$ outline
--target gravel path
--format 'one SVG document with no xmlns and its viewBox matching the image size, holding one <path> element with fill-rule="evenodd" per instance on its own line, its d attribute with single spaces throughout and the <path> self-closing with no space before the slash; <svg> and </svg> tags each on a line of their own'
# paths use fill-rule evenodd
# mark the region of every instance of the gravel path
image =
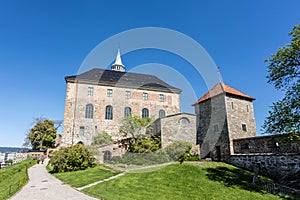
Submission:
<svg viewBox="0 0 300 200">
<path fill-rule="evenodd" d="M 28 169 L 29 181 L 20 191 L 13 196 L 10 200 L 96 200 L 96 198 L 91 197 L 82 193 L 57 179 L 55 177 L 48 173 L 46 169 L 47 161 L 42 164 L 37 164 L 32 167 Z"/>
</svg>

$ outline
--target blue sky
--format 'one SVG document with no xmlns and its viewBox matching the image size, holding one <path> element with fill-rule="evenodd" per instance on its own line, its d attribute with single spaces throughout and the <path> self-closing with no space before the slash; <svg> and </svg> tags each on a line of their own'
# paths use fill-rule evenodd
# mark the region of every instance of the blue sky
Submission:
<svg viewBox="0 0 300 200">
<path fill-rule="evenodd" d="M 143 1 L 139 0 L 121 1 L 46 1 L 32 0 L 26 1 L 0 0 L 0 88 L 1 92 L 0 107 L 1 113 L 0 146 L 21 146 L 27 132 L 32 126 L 33 119 L 42 116 L 52 119 L 63 119 L 66 83 L 63 76 L 76 74 L 85 57 L 101 42 L 114 35 L 130 29 L 144 27 L 161 27 L 176 30 L 192 38 L 204 47 L 217 65 L 221 67 L 222 76 L 225 83 L 257 99 L 254 103 L 258 133 L 272 103 L 282 97 L 282 93 L 275 90 L 272 85 L 268 84 L 266 78 L 267 72 L 264 61 L 279 48 L 290 41 L 288 34 L 294 25 L 300 22 L 299 1 L 295 0 L 280 1 L 268 0 L 249 0 L 205 1 L 201 0 L 183 1 Z M 157 63 L 182 69 L 187 79 L 191 78 L 190 82 L 197 98 L 204 94 L 206 90 L 202 80 L 193 80 L 190 76 L 192 72 L 188 63 L 172 54 L 155 50 L 144 50 L 131 52 L 123 56 L 123 61 L 129 70 L 147 63 Z M 187 99 L 182 99 L 183 106 L 182 111 L 193 111 Z M 147 65 L 139 69 L 148 73 Z"/>
</svg>

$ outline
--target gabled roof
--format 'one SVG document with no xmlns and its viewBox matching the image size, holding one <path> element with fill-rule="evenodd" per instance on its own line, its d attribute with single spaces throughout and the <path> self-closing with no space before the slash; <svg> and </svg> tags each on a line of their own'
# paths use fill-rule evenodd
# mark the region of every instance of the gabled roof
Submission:
<svg viewBox="0 0 300 200">
<path fill-rule="evenodd" d="M 233 88 L 223 83 L 217 83 L 215 86 L 199 99 L 192 105 L 195 105 L 199 103 L 207 100 L 215 96 L 217 96 L 221 94 L 229 94 L 234 96 L 241 97 L 248 100 L 252 101 L 256 99 L 252 97 L 245 94 L 240 91 Z"/>
<path fill-rule="evenodd" d="M 180 93 L 181 90 L 170 85 L 161 80 L 153 75 L 142 74 L 136 73 L 116 71 L 100 69 L 101 68 L 95 68 L 93 69 L 78 75 L 70 76 L 65 77 L 66 82 L 74 82 L 90 84 L 94 84 L 108 86 L 117 87 L 121 87 L 137 89 L 141 89 L 159 91 L 169 92 L 176 93 Z"/>
</svg>

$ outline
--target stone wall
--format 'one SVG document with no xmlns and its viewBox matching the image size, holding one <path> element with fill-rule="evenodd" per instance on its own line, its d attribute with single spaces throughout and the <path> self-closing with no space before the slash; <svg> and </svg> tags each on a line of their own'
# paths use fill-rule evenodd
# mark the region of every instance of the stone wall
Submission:
<svg viewBox="0 0 300 200">
<path fill-rule="evenodd" d="M 117 143 L 113 143 L 105 145 L 100 146 L 97 148 L 99 153 L 96 156 L 97 161 L 101 164 L 105 163 L 104 162 L 105 157 L 107 156 L 109 157 L 108 161 L 112 156 L 121 156 L 125 153 L 127 149 L 121 144 L 116 142 Z M 106 154 L 108 155 L 105 155 Z"/>
<path fill-rule="evenodd" d="M 154 124 L 153 125 L 153 132 L 161 136 L 162 148 L 164 148 L 176 141 L 184 141 L 189 143 L 192 144 L 192 153 L 197 154 L 199 154 L 199 147 L 196 143 L 196 116 L 192 114 L 184 113 L 180 113 L 178 114 L 170 115 L 160 119 L 156 120 Z"/>
<path fill-rule="evenodd" d="M 253 171 L 256 166 L 259 170 L 259 174 L 262 174 L 274 178 L 277 182 L 282 183 L 288 185 L 290 180 L 299 181 L 300 167 L 300 153 L 296 154 L 277 155 L 271 154 L 259 154 L 253 155 L 249 154 L 241 155 L 232 155 L 230 158 L 230 163 L 236 166 L 244 168 Z M 300 188 L 300 185 L 297 187 Z M 295 187 L 295 185 L 292 186 Z"/>
<path fill-rule="evenodd" d="M 64 146 L 68 144 L 81 142 L 88 145 L 91 144 L 93 136 L 104 131 L 108 132 L 116 141 L 118 138 L 118 130 L 124 116 L 124 107 L 130 107 L 133 116 L 141 116 L 143 107 L 149 109 L 149 117 L 158 118 L 159 114 L 159 110 L 164 110 L 166 115 L 174 114 L 180 112 L 180 101 L 179 94 L 170 92 L 160 91 L 143 90 L 138 88 L 134 89 L 121 87 L 113 87 L 97 85 L 71 83 L 67 83 L 66 98 L 64 116 L 64 122 L 62 138 L 62 145 Z M 87 104 L 93 104 L 94 108 L 94 115 L 92 119 L 88 118 L 85 118 L 85 110 Z M 113 119 L 109 120 L 105 119 L 105 108 L 109 105 L 113 107 Z M 88 95 L 88 87 L 93 87 L 94 91 L 93 95 Z M 112 97 L 107 97 L 107 89 L 113 89 Z M 126 91 L 131 91 L 131 98 L 126 98 L 125 95 Z M 143 100 L 143 94 L 144 92 L 148 93 L 148 100 Z M 164 101 L 160 101 L 159 96 L 164 93 Z M 84 134 L 80 134 L 80 127 L 84 127 Z"/>
<path fill-rule="evenodd" d="M 273 135 L 269 136 L 253 137 L 248 138 L 234 139 L 233 144 L 234 154 L 231 155 L 229 162 L 234 165 L 240 167 L 253 171 L 255 167 L 259 169 L 259 173 L 273 178 L 278 182 L 286 185 L 292 187 L 300 189 L 299 174 L 300 176 L 300 141 L 296 139 L 290 140 L 291 136 L 287 135 Z"/>
<path fill-rule="evenodd" d="M 255 137 L 236 139 L 233 140 L 233 144 L 234 154 L 241 154 L 266 153 L 278 154 L 295 153 L 300 152 L 300 141 L 295 139 L 291 140 L 289 135 L 281 134 L 283 135 L 275 135 L 265 136 Z"/>
</svg>

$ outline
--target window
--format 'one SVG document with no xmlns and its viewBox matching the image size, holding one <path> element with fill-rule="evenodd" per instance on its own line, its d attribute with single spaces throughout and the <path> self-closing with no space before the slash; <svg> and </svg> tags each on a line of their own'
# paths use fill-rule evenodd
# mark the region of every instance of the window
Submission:
<svg viewBox="0 0 300 200">
<path fill-rule="evenodd" d="M 234 108 L 234 104 L 235 103 L 231 102 L 231 107 L 233 111 Z"/>
<path fill-rule="evenodd" d="M 85 118 L 93 118 L 93 112 L 94 108 L 92 104 L 87 104 L 86 107 Z"/>
<path fill-rule="evenodd" d="M 112 153 L 109 151 L 105 151 L 103 160 L 106 161 L 106 160 L 110 160 L 111 158 Z"/>
<path fill-rule="evenodd" d="M 246 111 L 249 112 L 249 105 L 246 105 Z"/>
<path fill-rule="evenodd" d="M 180 119 L 180 124 L 182 125 L 186 125 L 190 123 L 188 119 L 185 117 L 184 117 Z"/>
<path fill-rule="evenodd" d="M 148 100 L 148 93 L 145 93 L 144 91 L 143 96 L 143 100 Z"/>
<path fill-rule="evenodd" d="M 163 110 L 159 110 L 159 118 L 161 118 L 165 117 L 165 111 Z"/>
<path fill-rule="evenodd" d="M 159 100 L 160 102 L 164 102 L 164 94 L 160 94 L 159 96 Z"/>
<path fill-rule="evenodd" d="M 129 107 L 125 107 L 124 110 L 124 117 L 127 117 L 131 116 L 131 108 Z"/>
<path fill-rule="evenodd" d="M 107 97 L 112 97 L 113 95 L 113 90 L 111 89 L 107 89 Z"/>
<path fill-rule="evenodd" d="M 125 97 L 126 99 L 130 99 L 131 97 L 131 91 L 126 91 L 125 93 Z"/>
<path fill-rule="evenodd" d="M 218 125 L 214 125 L 214 130 L 215 132 L 219 130 L 218 127 Z"/>
<path fill-rule="evenodd" d="M 84 132 L 85 130 L 84 126 L 80 126 L 79 129 L 79 136 L 84 136 Z"/>
<path fill-rule="evenodd" d="M 247 132 L 247 129 L 246 124 L 242 124 L 242 130 L 245 132 Z"/>
<path fill-rule="evenodd" d="M 93 96 L 94 92 L 94 87 L 88 87 L 88 96 Z"/>
<path fill-rule="evenodd" d="M 142 118 L 149 118 L 149 110 L 147 108 L 143 108 L 142 111 Z"/>
<path fill-rule="evenodd" d="M 109 105 L 110 106 L 106 106 L 105 119 L 108 120 L 112 120 L 113 118 L 113 107 Z"/>
</svg>

